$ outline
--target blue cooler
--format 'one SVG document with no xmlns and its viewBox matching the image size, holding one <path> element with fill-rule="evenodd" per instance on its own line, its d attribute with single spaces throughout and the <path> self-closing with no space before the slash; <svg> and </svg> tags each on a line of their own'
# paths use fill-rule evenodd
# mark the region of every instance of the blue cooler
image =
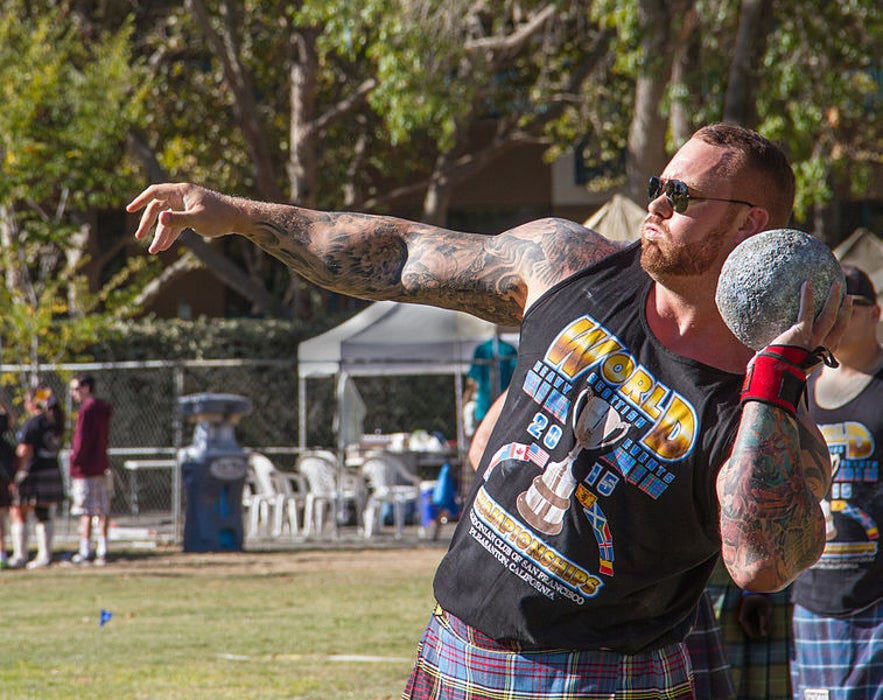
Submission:
<svg viewBox="0 0 883 700">
<path fill-rule="evenodd" d="M 434 480 L 430 481 L 420 481 L 420 488 L 421 518 L 421 526 L 425 528 L 433 524 L 437 519 L 439 512 L 439 507 L 434 503 L 433 498 L 438 481 Z"/>
</svg>

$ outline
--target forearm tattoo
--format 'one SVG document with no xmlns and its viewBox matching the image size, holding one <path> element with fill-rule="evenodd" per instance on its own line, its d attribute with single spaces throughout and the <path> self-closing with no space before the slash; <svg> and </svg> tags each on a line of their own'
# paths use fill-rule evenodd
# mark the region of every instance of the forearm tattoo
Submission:
<svg viewBox="0 0 883 700">
<path fill-rule="evenodd" d="M 371 299 L 389 299 L 422 303 L 463 310 L 498 323 L 516 325 L 521 319 L 529 291 L 543 290 L 615 250 L 614 246 L 598 235 L 573 222 L 557 219 L 546 219 L 526 224 L 495 236 L 461 233 L 392 217 L 345 213 L 316 212 L 292 207 L 277 207 L 263 211 L 251 230 L 242 234 L 299 274 L 318 285 L 344 294 Z"/>
<path fill-rule="evenodd" d="M 824 542 L 824 525 L 817 499 L 809 483 L 826 483 L 824 459 L 811 435 L 800 428 L 794 418 L 779 409 L 757 402 L 749 402 L 743 408 L 743 417 L 730 459 L 722 471 L 717 485 L 721 509 L 722 553 L 734 578 L 741 574 L 774 588 L 782 587 L 817 560 Z"/>
</svg>

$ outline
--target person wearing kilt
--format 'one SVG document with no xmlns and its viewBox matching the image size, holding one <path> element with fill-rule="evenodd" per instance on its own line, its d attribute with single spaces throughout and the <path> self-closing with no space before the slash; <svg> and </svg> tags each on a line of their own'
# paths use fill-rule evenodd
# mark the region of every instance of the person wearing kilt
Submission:
<svg viewBox="0 0 883 700">
<path fill-rule="evenodd" d="M 51 562 L 54 512 L 57 504 L 65 499 L 64 485 L 58 458 L 64 430 L 64 413 L 50 389 L 41 386 L 29 391 L 25 398 L 25 409 L 29 415 L 18 433 L 16 452 L 18 466 L 11 487 L 12 504 L 10 512 L 10 528 L 13 544 L 13 556 L 9 563 L 11 568 L 36 568 L 48 566 Z M 28 563 L 27 534 L 27 518 L 32 510 L 37 520 L 35 531 L 38 548 L 36 557 Z"/>
<path fill-rule="evenodd" d="M 6 549 L 6 526 L 8 511 L 12 503 L 10 488 L 14 477 L 15 467 L 15 448 L 6 438 L 6 434 L 14 427 L 15 415 L 5 401 L 0 398 L 0 569 L 9 568 L 9 560 Z"/>
<path fill-rule="evenodd" d="M 855 266 L 844 266 L 848 294 L 853 298 L 853 314 L 838 350 L 839 368 L 825 368 L 809 385 L 810 410 L 828 444 L 834 467 L 833 481 L 827 498 L 829 519 L 827 543 L 819 562 L 802 574 L 792 586 L 795 605 L 793 620 L 794 654 L 792 665 L 794 696 L 797 700 L 883 700 L 883 555 L 879 533 L 883 522 L 883 482 L 880 477 L 880 465 L 883 460 L 883 350 L 877 338 L 881 312 L 874 286 L 867 274 Z"/>
<path fill-rule="evenodd" d="M 721 556 L 737 584 L 755 591 L 778 591 L 818 557 L 824 544 L 824 518 L 819 505 L 830 480 L 830 460 L 819 432 L 801 408 L 800 397 L 821 345 L 835 349 L 850 309 L 841 303 L 842 284 L 817 292 L 827 300 L 817 318 L 805 287 L 798 319 L 757 356 L 729 331 L 713 300 L 725 258 L 747 237 L 788 224 L 794 197 L 794 175 L 782 150 L 755 132 L 731 124 L 714 124 L 695 132 L 659 174 L 649 173 L 648 204 L 639 242 L 623 247 L 574 222 L 553 217 L 525 223 L 494 236 L 452 231 L 430 224 L 348 212 L 325 212 L 228 196 L 187 182 L 149 185 L 126 209 L 143 212 L 135 238 L 151 237 L 150 253 L 167 250 L 187 227 L 206 237 L 239 234 L 280 259 L 296 273 L 334 291 L 368 298 L 427 304 L 468 312 L 501 325 L 521 325 L 518 358 L 505 403 L 485 449 L 449 547 L 433 580 L 436 603 L 402 697 L 406 700 L 686 700 L 696 698 L 690 657 L 685 642 L 711 570 Z"/>
<path fill-rule="evenodd" d="M 722 639 L 731 668 L 732 678 L 735 688 L 735 700 L 791 700 L 792 694 L 790 671 L 790 660 L 792 652 L 792 637 L 791 630 L 792 608 L 790 587 L 773 593 L 757 593 L 743 590 L 735 585 L 724 567 L 719 564 L 713 572 L 707 589 L 720 623 Z"/>
</svg>

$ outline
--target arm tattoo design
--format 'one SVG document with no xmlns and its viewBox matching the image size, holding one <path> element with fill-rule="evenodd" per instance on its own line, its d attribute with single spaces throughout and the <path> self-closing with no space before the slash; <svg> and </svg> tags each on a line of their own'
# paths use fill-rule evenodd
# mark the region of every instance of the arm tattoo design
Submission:
<svg viewBox="0 0 883 700">
<path fill-rule="evenodd" d="M 495 322 L 513 325 L 520 323 L 529 292 L 535 295 L 616 249 L 609 241 L 575 223 L 558 219 L 545 219 L 520 226 L 495 236 L 462 233 L 391 217 L 346 213 L 315 212 L 294 207 L 282 207 L 265 212 L 245 236 L 299 274 L 322 287 L 353 296 L 371 299 L 392 299 L 459 309 Z"/>
<path fill-rule="evenodd" d="M 736 582 L 751 580 L 768 589 L 781 588 L 816 561 L 824 544 L 824 525 L 817 499 L 810 488 L 809 481 L 825 481 L 823 458 L 816 445 L 801 445 L 801 438 L 811 437 L 808 432 L 800 429 L 794 419 L 775 407 L 757 402 L 749 402 L 743 408 L 743 416 L 731 456 L 718 478 L 718 491 L 721 508 L 722 553 Z"/>
</svg>

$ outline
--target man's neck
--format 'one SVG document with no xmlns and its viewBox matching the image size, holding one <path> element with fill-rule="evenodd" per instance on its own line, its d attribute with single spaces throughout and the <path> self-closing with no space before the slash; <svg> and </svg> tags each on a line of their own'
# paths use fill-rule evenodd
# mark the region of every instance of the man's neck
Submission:
<svg viewBox="0 0 883 700">
<path fill-rule="evenodd" d="M 849 349 L 835 355 L 840 363 L 837 368 L 823 367 L 815 386 L 815 401 L 822 409 L 836 409 L 855 399 L 871 381 L 873 377 L 883 366 L 883 347 L 871 343 L 855 350 Z"/>
<path fill-rule="evenodd" d="M 736 338 L 725 324 L 714 302 L 714 290 L 708 291 L 708 284 L 696 284 L 689 292 L 673 290 L 654 282 L 649 294 L 646 309 L 648 323 L 655 336 L 666 348 L 679 355 L 693 359 L 718 369 L 739 374 L 743 373 L 753 353 Z"/>
</svg>

